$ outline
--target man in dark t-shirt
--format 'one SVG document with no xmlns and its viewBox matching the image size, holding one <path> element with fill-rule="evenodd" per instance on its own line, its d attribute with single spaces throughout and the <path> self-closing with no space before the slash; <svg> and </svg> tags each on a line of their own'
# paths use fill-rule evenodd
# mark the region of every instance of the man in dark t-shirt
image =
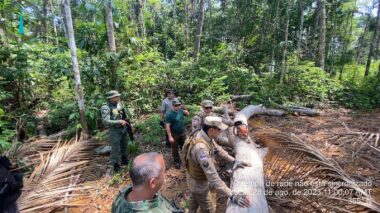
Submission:
<svg viewBox="0 0 380 213">
<path fill-rule="evenodd" d="M 179 147 L 181 150 L 185 140 L 185 135 L 184 116 L 188 116 L 189 112 L 187 110 L 183 110 L 181 107 L 182 104 L 178 98 L 174 98 L 172 101 L 173 110 L 172 110 L 166 114 L 165 119 L 165 123 L 166 131 L 168 135 L 169 141 L 172 145 L 172 154 L 174 162 L 175 167 L 178 169 L 180 168 L 181 164 L 179 157 L 179 152 L 178 154 Z"/>
</svg>

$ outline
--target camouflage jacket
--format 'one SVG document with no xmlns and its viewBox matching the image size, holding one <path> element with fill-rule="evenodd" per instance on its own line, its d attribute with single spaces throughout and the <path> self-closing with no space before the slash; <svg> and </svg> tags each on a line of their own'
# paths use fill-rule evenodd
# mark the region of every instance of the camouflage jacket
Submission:
<svg viewBox="0 0 380 213">
<path fill-rule="evenodd" d="M 192 193 L 203 193 L 207 192 L 210 188 L 215 190 L 219 195 L 231 197 L 232 193 L 228 187 L 221 179 L 218 174 L 214 162 L 215 162 L 215 158 L 214 154 L 217 153 L 220 157 L 224 159 L 228 162 L 234 162 L 235 159 L 219 146 L 210 138 L 207 135 L 202 129 L 193 138 L 187 140 L 203 140 L 205 143 L 199 143 L 195 144 L 191 150 L 186 150 L 190 152 L 189 153 L 191 160 L 194 161 L 199 168 L 198 170 L 203 170 L 205 177 L 206 175 L 207 180 L 197 180 L 192 177 L 187 170 L 186 174 L 186 178 L 188 187 Z M 186 141 L 184 146 L 186 148 Z M 205 145 L 206 142 L 209 145 Z"/>
<path fill-rule="evenodd" d="M 125 108 L 124 107 L 122 103 L 114 104 L 113 104 L 109 102 L 107 103 L 102 105 L 101 110 L 101 114 L 103 123 L 107 128 L 112 127 L 121 127 L 120 122 L 118 121 L 122 120 L 123 115 L 122 114 L 123 109 L 126 114 L 127 118 L 129 117 L 128 114 L 128 110 Z"/>
<path fill-rule="evenodd" d="M 183 211 L 172 204 L 164 197 L 158 193 L 156 195 L 154 199 L 135 202 L 128 202 L 125 198 L 132 190 L 132 186 L 128 186 L 128 187 L 121 190 L 115 199 L 112 205 L 112 209 L 111 212 L 114 213 L 132 213 L 136 212 L 153 213 L 179 213 L 183 212 Z"/>
</svg>

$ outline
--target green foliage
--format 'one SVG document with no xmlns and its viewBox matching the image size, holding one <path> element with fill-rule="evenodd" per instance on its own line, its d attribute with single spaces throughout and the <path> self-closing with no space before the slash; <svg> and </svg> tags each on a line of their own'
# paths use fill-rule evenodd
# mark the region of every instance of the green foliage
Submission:
<svg viewBox="0 0 380 213">
<path fill-rule="evenodd" d="M 366 78 L 362 81 L 346 81 L 342 84 L 344 85 L 342 92 L 339 94 L 338 99 L 341 104 L 349 108 L 366 109 L 376 108 L 380 107 L 380 83 L 375 76 Z"/>
<path fill-rule="evenodd" d="M 112 177 L 109 183 L 108 184 L 109 187 L 113 187 L 117 186 L 123 182 L 123 177 L 121 172 L 117 172 L 119 173 L 115 173 Z"/>
<path fill-rule="evenodd" d="M 154 114 L 142 120 L 137 121 L 135 125 L 135 127 L 141 136 L 141 143 L 150 144 L 154 146 L 160 146 L 161 144 L 161 140 L 165 135 L 164 129 L 160 126 L 160 117 L 158 114 Z"/>
</svg>

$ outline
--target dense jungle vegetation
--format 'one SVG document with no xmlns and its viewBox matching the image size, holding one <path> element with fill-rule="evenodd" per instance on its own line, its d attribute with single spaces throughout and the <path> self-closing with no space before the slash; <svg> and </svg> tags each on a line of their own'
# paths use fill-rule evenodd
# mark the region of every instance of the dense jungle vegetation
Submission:
<svg viewBox="0 0 380 213">
<path fill-rule="evenodd" d="M 0 152 L 10 149 L 12 142 L 24 140 L 37 134 L 37 124 L 43 120 L 49 134 L 65 129 L 74 132 L 88 124 L 88 130 L 93 136 L 101 129 L 99 108 L 105 101 L 105 91 L 116 89 L 123 93 L 122 98 L 136 121 L 143 115 L 155 112 L 164 96 L 165 88 L 174 88 L 178 95 L 188 104 L 199 104 L 202 99 L 208 98 L 220 103 L 228 101 L 231 95 L 247 94 L 251 95 L 250 103 L 267 105 L 269 98 L 277 103 L 317 107 L 323 104 L 366 110 L 380 107 L 380 66 L 379 61 L 380 5 L 378 1 L 360 0 L 193 0 L 64 0 L 60 1 L 50 0 L 0 0 Z M 76 80 L 69 45 L 70 38 L 75 40 L 76 57 L 79 64 L 80 84 Z M 78 98 L 84 100 L 84 106 L 78 105 Z M 86 123 L 81 122 L 81 109 Z M 71 7 L 71 14 L 67 14 L 68 9 L 64 4 Z M 158 116 L 151 119 L 158 123 Z"/>
</svg>

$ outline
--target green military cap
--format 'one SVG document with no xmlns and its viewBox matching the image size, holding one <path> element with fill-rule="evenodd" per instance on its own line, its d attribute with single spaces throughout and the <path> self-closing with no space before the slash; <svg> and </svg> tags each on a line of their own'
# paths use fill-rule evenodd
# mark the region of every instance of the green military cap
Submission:
<svg viewBox="0 0 380 213">
<path fill-rule="evenodd" d="M 122 95 L 117 91 L 116 90 L 112 90 L 106 93 L 107 100 L 108 99 L 110 99 L 114 97 L 118 97 Z"/>
<path fill-rule="evenodd" d="M 212 107 L 214 105 L 213 101 L 209 100 L 204 100 L 201 102 L 201 106 L 204 107 Z"/>
<path fill-rule="evenodd" d="M 172 101 L 173 106 L 174 105 L 178 104 L 182 104 L 180 100 L 178 98 L 174 98 Z"/>
</svg>

